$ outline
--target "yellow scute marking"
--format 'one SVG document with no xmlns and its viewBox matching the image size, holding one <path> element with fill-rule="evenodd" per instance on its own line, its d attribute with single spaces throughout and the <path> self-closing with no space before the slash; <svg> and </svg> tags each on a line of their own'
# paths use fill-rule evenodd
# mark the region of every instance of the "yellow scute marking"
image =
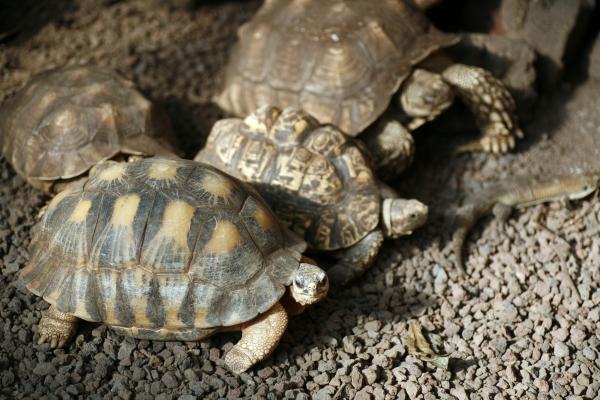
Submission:
<svg viewBox="0 0 600 400">
<path fill-rule="evenodd" d="M 116 318 L 115 307 L 114 303 L 112 300 L 106 299 L 104 305 L 106 313 L 105 318 L 105 322 L 109 324 L 112 323 L 116 323 L 118 322 Z"/>
<path fill-rule="evenodd" d="M 51 201 L 48 206 L 48 209 L 52 208 L 56 206 L 67 196 L 68 192 L 68 191 L 64 190 L 66 191 L 59 192 Z M 47 209 L 46 213 L 46 215 L 48 211 Z"/>
<path fill-rule="evenodd" d="M 104 181 L 111 181 L 120 179 L 124 176 L 126 169 L 126 164 L 122 163 L 118 163 L 120 164 L 115 164 L 108 167 L 98 174 L 98 178 Z"/>
<path fill-rule="evenodd" d="M 85 306 L 85 303 L 81 301 L 78 301 L 76 305 L 75 311 L 74 314 L 78 317 L 86 320 L 90 320 L 92 319 Z"/>
<path fill-rule="evenodd" d="M 294 130 L 296 134 L 300 134 L 305 131 L 308 126 L 308 123 L 303 119 L 299 120 L 294 123 Z"/>
<path fill-rule="evenodd" d="M 166 180 L 175 179 L 177 172 L 177 167 L 175 164 L 158 161 L 152 163 L 148 171 L 148 176 L 153 179 L 162 180 Z"/>
<path fill-rule="evenodd" d="M 137 298 L 131 301 L 133 314 L 135 317 L 136 325 L 144 327 L 150 326 L 152 325 L 151 321 L 147 318 L 147 300 L 143 298 Z"/>
<path fill-rule="evenodd" d="M 69 221 L 75 223 L 79 223 L 84 222 L 86 218 L 91 207 L 92 203 L 90 200 L 80 200 L 79 202 L 69 217 Z"/>
<path fill-rule="evenodd" d="M 209 253 L 217 255 L 223 255 L 228 253 L 239 244 L 241 237 L 239 230 L 234 224 L 228 221 L 219 221 L 216 225 L 211 238 L 206 244 L 204 250 Z"/>
<path fill-rule="evenodd" d="M 202 186 L 204 190 L 210 193 L 215 196 L 226 198 L 230 195 L 232 189 L 232 185 L 229 181 L 224 178 L 211 174 L 207 174 L 202 181 Z"/>
<path fill-rule="evenodd" d="M 264 230 L 270 230 L 273 224 L 273 219 L 272 217 L 265 208 L 259 205 L 256 212 L 255 217 L 255 218 L 258 223 L 263 229 Z"/>
<path fill-rule="evenodd" d="M 195 211 L 194 207 L 184 201 L 178 200 L 169 203 L 166 207 L 163 215 L 163 219 L 160 233 L 173 239 L 178 246 L 182 248 L 187 248 L 187 240 L 193 216 Z"/>
<path fill-rule="evenodd" d="M 180 320 L 178 315 L 179 313 L 179 305 L 177 304 L 171 304 L 166 307 L 166 323 L 167 327 L 172 327 L 174 328 L 185 325 Z"/>
<path fill-rule="evenodd" d="M 111 219 L 111 224 L 119 226 L 131 226 L 136 215 L 140 200 L 140 196 L 136 194 L 132 194 L 124 196 L 118 198 L 115 203 Z"/>
<path fill-rule="evenodd" d="M 194 326 L 198 327 L 204 325 L 206 321 L 205 322 L 206 313 L 205 309 L 201 307 L 196 307 L 195 314 L 194 322 Z"/>
</svg>

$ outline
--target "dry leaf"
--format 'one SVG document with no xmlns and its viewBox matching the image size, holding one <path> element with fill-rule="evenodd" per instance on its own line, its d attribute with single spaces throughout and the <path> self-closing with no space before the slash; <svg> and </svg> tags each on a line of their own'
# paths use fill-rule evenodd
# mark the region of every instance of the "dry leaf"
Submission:
<svg viewBox="0 0 600 400">
<path fill-rule="evenodd" d="M 436 354 L 431 348 L 431 347 L 423 335 L 420 325 L 415 321 L 410 321 L 409 326 L 407 340 L 407 345 L 409 354 L 413 355 L 425 362 L 430 363 L 438 367 L 448 370 L 449 368 L 450 356 L 446 354 Z"/>
</svg>

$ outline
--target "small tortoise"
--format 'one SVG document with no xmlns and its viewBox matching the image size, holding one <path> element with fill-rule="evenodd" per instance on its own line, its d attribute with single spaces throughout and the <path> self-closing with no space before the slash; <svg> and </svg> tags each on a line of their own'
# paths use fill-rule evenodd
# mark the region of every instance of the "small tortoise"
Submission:
<svg viewBox="0 0 600 400">
<path fill-rule="evenodd" d="M 338 261 L 328 272 L 330 279 L 337 284 L 346 284 L 364 272 L 373 262 L 382 244 L 384 236 L 393 238 L 411 233 L 426 221 L 428 208 L 419 201 L 397 198 L 393 190 L 377 181 L 357 141 L 346 136 L 332 125 L 319 125 L 316 120 L 304 112 L 292 108 L 280 109 L 264 106 L 244 119 L 233 118 L 217 121 L 208 137 L 206 147 L 196 156 L 196 160 L 208 163 L 254 185 L 281 219 L 296 232 L 303 235 L 312 249 L 331 252 Z"/>
<path fill-rule="evenodd" d="M 514 148 L 515 138 L 523 136 L 516 120 L 514 100 L 503 84 L 484 69 L 450 62 L 439 50 L 458 42 L 459 36 L 440 32 L 431 25 L 422 11 L 409 0 L 322 0 L 318 1 L 296 0 L 267 0 L 255 17 L 238 30 L 239 41 L 233 51 L 225 72 L 223 90 L 214 100 L 225 110 L 242 117 L 262 105 L 291 106 L 305 110 L 323 123 L 332 123 L 351 136 L 355 136 L 369 128 L 363 138 L 374 157 L 375 168 L 380 177 L 393 178 L 409 164 L 415 148 L 409 131 L 436 117 L 451 105 L 456 93 L 471 109 L 483 134 L 480 140 L 465 145 L 463 149 L 482 150 L 498 153 Z M 392 110 L 378 124 L 373 124 L 389 107 L 392 97 L 397 91 L 396 112 Z"/>
<path fill-rule="evenodd" d="M 46 192 L 57 193 L 70 181 L 83 176 L 91 167 L 102 160 L 124 158 L 128 155 L 146 156 L 171 154 L 175 151 L 172 145 L 174 138 L 168 116 L 139 92 L 132 83 L 111 70 L 93 66 L 78 66 L 46 71 L 36 76 L 7 103 L 0 112 L 0 146 L 4 155 L 13 166 L 18 174 L 25 178 L 31 185 Z"/>
<path fill-rule="evenodd" d="M 103 322 L 123 335 L 152 340 L 201 340 L 219 331 L 242 330 L 242 338 L 226 356 L 225 362 L 232 371 L 239 373 L 267 357 L 277 345 L 287 325 L 288 315 L 322 299 L 328 291 L 328 278 L 321 269 L 302 260 L 301 253 L 306 245 L 301 239 L 281 226 L 262 198 L 249 186 L 212 167 L 191 161 L 152 158 L 128 163 L 109 161 L 102 162 L 91 170 L 89 179 L 74 183 L 54 198 L 35 230 L 30 249 L 30 261 L 20 274 L 20 279 L 30 291 L 52 304 L 40 322 L 40 342 L 50 341 L 52 347 L 64 345 L 75 332 L 78 319 Z"/>
</svg>

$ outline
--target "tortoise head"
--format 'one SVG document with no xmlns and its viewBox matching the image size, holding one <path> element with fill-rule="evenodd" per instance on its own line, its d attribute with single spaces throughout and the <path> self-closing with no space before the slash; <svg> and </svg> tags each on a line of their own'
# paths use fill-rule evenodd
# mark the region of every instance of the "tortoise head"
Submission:
<svg viewBox="0 0 600 400">
<path fill-rule="evenodd" d="M 315 265 L 302 262 L 294 275 L 291 291 L 292 297 L 301 305 L 308 305 L 316 303 L 323 299 L 327 294 L 329 287 L 329 283 L 327 275 L 322 269 Z"/>
<path fill-rule="evenodd" d="M 412 234 L 413 230 L 420 227 L 426 222 L 428 214 L 428 207 L 424 204 L 414 199 L 404 199 L 395 198 L 391 199 L 384 199 L 382 206 L 382 219 L 385 237 L 395 238 L 406 235 Z"/>
<path fill-rule="evenodd" d="M 434 118 L 445 110 L 450 107 L 454 99 L 454 93 L 449 85 L 443 81 L 442 77 L 438 74 L 433 73 L 420 69 L 416 69 L 412 74 L 403 84 L 399 98 L 401 108 L 411 117 L 422 118 L 426 120 L 430 120 Z"/>
</svg>

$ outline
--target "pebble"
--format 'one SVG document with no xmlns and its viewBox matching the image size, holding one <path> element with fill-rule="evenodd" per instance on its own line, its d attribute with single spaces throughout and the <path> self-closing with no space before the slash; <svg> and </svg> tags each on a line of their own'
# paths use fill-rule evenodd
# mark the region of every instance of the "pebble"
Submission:
<svg viewBox="0 0 600 400">
<path fill-rule="evenodd" d="M 404 386 L 404 390 L 405 390 L 409 398 L 410 399 L 415 399 L 418 392 L 418 386 L 413 382 L 408 381 L 410 382 L 405 382 Z"/>
<path fill-rule="evenodd" d="M 554 355 L 558 357 L 563 358 L 569 356 L 570 352 L 570 351 L 567 345 L 562 342 L 558 341 L 553 342 L 554 350 Z"/>
</svg>

